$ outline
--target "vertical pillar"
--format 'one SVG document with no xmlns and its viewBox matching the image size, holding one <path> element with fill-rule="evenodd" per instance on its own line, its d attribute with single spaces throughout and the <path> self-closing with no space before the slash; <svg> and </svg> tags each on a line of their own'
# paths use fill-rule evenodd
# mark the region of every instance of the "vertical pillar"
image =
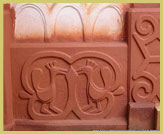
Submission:
<svg viewBox="0 0 163 134">
<path fill-rule="evenodd" d="M 145 129 L 149 130 L 150 129 L 154 129 L 154 122 L 151 126 L 151 122 L 153 122 L 155 117 L 154 116 L 154 103 L 159 103 L 160 101 L 160 86 L 159 88 L 160 82 L 160 8 L 133 8 L 129 10 L 128 15 L 129 22 L 128 39 L 129 48 L 128 52 L 129 60 L 129 96 L 129 129 L 135 129 L 140 130 Z M 144 118 L 148 116 L 148 118 Z"/>
<path fill-rule="evenodd" d="M 6 130 L 8 131 L 13 129 L 13 112 L 12 95 L 12 90 L 11 73 L 10 54 L 10 45 L 13 40 L 13 28 L 12 21 L 11 12 L 9 8 L 9 4 L 5 4 L 4 7 L 4 130 Z"/>
<path fill-rule="evenodd" d="M 160 130 L 160 103 L 156 103 L 155 106 L 155 124 L 156 122 L 155 127 L 156 130 Z"/>
</svg>

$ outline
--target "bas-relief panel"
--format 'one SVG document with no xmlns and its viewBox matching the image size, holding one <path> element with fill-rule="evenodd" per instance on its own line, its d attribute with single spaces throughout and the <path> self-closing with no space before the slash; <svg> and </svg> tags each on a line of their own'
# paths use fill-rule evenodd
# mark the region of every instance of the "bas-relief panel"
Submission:
<svg viewBox="0 0 163 134">
<path fill-rule="evenodd" d="M 109 3 L 97 4 L 80 4 L 76 3 L 52 4 L 32 4 L 11 4 L 10 6 L 14 9 L 15 15 L 15 20 L 13 24 L 14 28 L 14 36 L 17 41 L 29 41 L 33 40 L 38 43 L 26 43 L 20 47 L 22 43 L 14 42 L 11 48 L 11 62 L 13 94 L 13 101 L 14 119 L 26 122 L 24 119 L 31 119 L 31 123 L 37 120 L 86 120 L 96 120 L 107 119 L 106 121 L 114 120 L 118 122 L 122 118 L 127 126 L 127 118 L 128 110 L 127 106 L 129 102 L 148 102 L 160 103 L 160 18 L 159 9 L 129 9 L 128 26 L 129 32 L 124 34 L 125 24 L 125 13 L 130 4 L 113 4 Z M 65 43 L 57 43 L 53 46 L 49 43 L 39 43 L 39 41 L 54 41 L 102 41 L 119 40 L 116 41 L 102 43 L 98 42 L 98 46 L 91 42 L 79 43 L 66 43 L 70 45 L 65 46 Z M 123 40 L 127 36 L 129 40 L 128 43 L 119 41 Z M 35 46 L 37 44 L 46 44 L 47 48 L 41 45 Z M 80 46 L 75 46 L 77 44 Z"/>
<path fill-rule="evenodd" d="M 67 52 L 63 52 L 58 48 L 60 50 L 44 50 L 40 49 L 36 50 L 28 49 L 27 50 L 21 49 L 12 49 L 12 76 L 14 76 L 13 83 L 14 93 L 14 104 L 17 104 L 14 108 L 14 112 L 15 118 L 22 119 L 31 117 L 29 118 L 36 120 L 49 120 L 72 119 L 89 120 L 94 119 L 107 119 L 113 117 L 119 117 L 124 118 L 126 112 L 127 100 L 127 76 L 126 72 L 127 64 L 126 66 L 127 50 L 124 43 L 121 47 L 121 42 L 119 47 L 115 49 L 114 46 L 117 44 L 112 44 L 112 47 L 106 49 L 96 48 L 91 48 L 92 50 L 88 51 L 78 48 L 78 52 L 69 55 L 67 51 L 71 49 L 63 50 Z M 117 55 L 117 53 L 113 53 L 113 50 L 121 51 L 125 52 L 120 55 Z M 117 107 L 118 102 L 121 106 Z"/>
<path fill-rule="evenodd" d="M 65 118 L 70 112 L 74 112 L 79 119 L 92 119 L 103 118 L 108 115 L 112 107 L 114 100 L 114 96 L 121 95 L 125 91 L 124 87 L 120 85 L 120 80 L 122 73 L 120 68 L 117 62 L 113 59 L 100 53 L 96 52 L 85 52 L 79 53 L 73 57 L 70 57 L 60 52 L 51 51 L 47 52 L 39 53 L 27 61 L 22 71 L 22 82 L 28 94 L 27 96 L 25 92 L 21 92 L 21 96 L 27 98 L 29 97 L 28 111 L 32 118 L 37 119 L 56 119 Z M 62 84 L 66 85 L 65 89 L 67 93 L 65 104 L 64 103 L 62 109 L 59 101 L 58 103 L 58 107 L 54 105 L 56 105 L 57 93 L 57 84 Z M 81 79 L 81 74 L 85 74 L 87 78 L 87 82 L 85 83 L 86 91 L 80 88 L 81 84 L 79 84 Z M 41 104 L 40 108 L 35 107 L 39 110 L 36 112 L 35 108 L 34 103 L 38 100 Z M 49 82 L 43 83 L 40 79 L 44 77 L 49 78 Z M 96 82 L 100 81 L 100 78 L 103 86 L 99 86 Z M 81 99 L 82 95 L 86 94 L 86 100 Z M 77 95 L 76 92 L 85 92 Z M 60 87 L 58 90 L 63 90 L 62 92 L 66 92 Z M 29 80 L 33 86 L 31 87 Z M 58 83 L 57 82 L 57 75 L 58 77 Z M 48 62 L 49 58 L 51 60 Z M 80 100 L 79 103 L 78 96 Z M 97 60 L 98 62 L 94 61 Z"/>
<path fill-rule="evenodd" d="M 130 17 L 131 21 L 130 20 L 131 32 L 130 30 L 131 38 L 129 39 L 130 45 L 130 66 L 131 70 L 130 75 L 130 92 L 131 96 L 130 97 L 131 101 L 138 102 L 153 102 L 157 103 L 160 102 L 160 17 L 160 13 L 158 8 L 150 10 L 151 9 L 134 9 L 132 13 L 131 11 Z"/>
</svg>

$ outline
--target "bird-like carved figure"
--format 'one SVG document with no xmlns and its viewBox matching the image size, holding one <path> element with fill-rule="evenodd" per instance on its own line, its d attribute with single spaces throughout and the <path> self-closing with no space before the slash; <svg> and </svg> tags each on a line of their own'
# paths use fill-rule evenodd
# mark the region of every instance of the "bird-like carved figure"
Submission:
<svg viewBox="0 0 163 134">
<path fill-rule="evenodd" d="M 52 113 L 48 110 L 50 109 L 51 110 L 57 114 L 61 113 L 62 111 L 62 110 L 58 108 L 55 106 L 54 106 L 56 99 L 57 92 L 56 85 L 56 75 L 59 74 L 66 74 L 67 70 L 61 68 L 56 66 L 56 61 L 55 61 L 48 63 L 44 66 L 49 70 L 50 78 L 50 83 L 47 87 L 43 88 L 39 86 L 41 81 L 39 76 L 44 72 L 40 69 L 34 69 L 32 72 L 32 83 L 36 92 L 36 94 L 39 99 L 42 103 L 41 111 L 39 112 L 46 114 L 50 114 Z M 48 106 L 47 106 L 49 103 L 49 109 L 47 108 Z"/>
<path fill-rule="evenodd" d="M 111 93 L 108 91 L 110 82 L 112 78 L 112 73 L 110 69 L 108 68 L 110 67 L 104 67 L 100 68 L 100 72 L 102 80 L 104 84 L 104 87 L 102 88 L 98 86 L 94 83 L 93 78 L 94 77 L 93 74 L 95 70 L 98 66 L 97 63 L 91 60 L 87 60 L 86 62 L 86 66 L 84 66 L 78 69 L 77 72 L 79 74 L 84 74 L 86 75 L 88 80 L 87 81 L 87 90 L 86 88 L 87 92 L 88 100 L 88 105 L 87 105 L 82 108 L 84 111 L 89 109 L 93 107 L 93 101 L 96 105 L 97 109 L 90 111 L 93 112 L 101 112 L 102 110 L 102 108 L 101 101 L 107 98 L 109 101 L 109 97 Z"/>
</svg>

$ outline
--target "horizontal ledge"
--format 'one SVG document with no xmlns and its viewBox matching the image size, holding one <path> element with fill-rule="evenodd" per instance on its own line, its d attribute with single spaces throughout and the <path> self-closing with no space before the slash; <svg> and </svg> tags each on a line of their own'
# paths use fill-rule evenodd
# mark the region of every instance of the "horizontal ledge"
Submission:
<svg viewBox="0 0 163 134">
<path fill-rule="evenodd" d="M 56 47 L 60 48 L 61 47 L 66 47 L 64 48 L 71 47 L 109 47 L 107 46 L 111 47 L 109 46 L 114 47 L 127 47 L 127 42 L 119 41 L 114 41 L 110 42 L 63 42 L 43 43 L 39 42 L 41 43 L 35 42 L 37 43 L 32 42 L 34 43 L 21 43 L 15 42 L 17 43 L 13 43 L 9 44 L 11 45 L 11 48 L 32 48 L 30 47 L 34 48 L 38 48 L 42 47 L 40 48 Z"/>
<path fill-rule="evenodd" d="M 128 11 L 129 12 L 144 13 L 148 13 L 146 14 L 151 13 L 155 13 L 160 12 L 160 8 L 158 7 L 150 7 L 146 8 L 142 7 L 135 7 L 133 8 L 129 8 Z"/>
<path fill-rule="evenodd" d="M 154 103 L 148 102 L 130 102 L 129 104 L 131 108 L 144 108 L 142 109 L 147 108 L 153 108 L 154 110 Z"/>
<path fill-rule="evenodd" d="M 15 119 L 15 130 L 35 130 L 33 131 L 42 130 L 47 130 L 51 131 L 56 130 L 76 130 L 110 130 L 117 129 L 122 130 L 127 129 L 127 119 L 123 118 L 110 118 L 112 119 L 98 120 L 54 120 L 56 121 L 48 120 L 37 120 L 19 119 Z"/>
<path fill-rule="evenodd" d="M 67 125 L 69 126 L 74 125 L 106 125 L 104 124 L 113 125 L 126 125 L 127 123 L 127 119 L 123 118 L 112 118 L 110 119 L 106 119 L 100 120 L 102 119 L 96 120 L 36 120 L 20 119 L 15 119 L 15 124 L 24 125 L 42 125 L 46 126 L 47 124 L 47 126 L 52 125 L 52 126 L 54 125 L 58 125 L 62 126 Z"/>
</svg>

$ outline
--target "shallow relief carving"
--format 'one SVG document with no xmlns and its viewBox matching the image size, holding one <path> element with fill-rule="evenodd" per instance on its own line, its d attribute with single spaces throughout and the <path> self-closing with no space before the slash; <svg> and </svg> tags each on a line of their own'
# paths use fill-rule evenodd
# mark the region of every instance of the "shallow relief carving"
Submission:
<svg viewBox="0 0 163 134">
<path fill-rule="evenodd" d="M 100 52 L 92 51 L 87 51 L 78 53 L 72 57 L 62 52 L 58 51 L 46 51 L 42 52 L 39 52 L 29 58 L 25 63 L 22 69 L 22 73 L 21 77 L 22 83 L 24 90 L 19 93 L 20 98 L 28 100 L 28 107 L 27 109 L 29 114 L 32 119 L 41 120 L 65 119 L 72 113 L 79 119 L 103 119 L 107 117 L 111 111 L 114 104 L 115 97 L 121 95 L 125 92 L 125 88 L 121 84 L 122 73 L 121 68 L 116 60 L 109 56 Z"/>
<path fill-rule="evenodd" d="M 18 4 L 11 4 L 11 9 L 13 8 L 15 13 L 15 17 L 14 31 L 15 39 L 18 41 L 53 41 L 51 40 L 60 41 L 87 41 L 92 40 L 97 41 L 120 40 L 124 40 L 124 21 L 126 9 L 130 6 L 130 4 L 108 3 L 99 4 L 93 3 L 95 4 L 89 3 L 91 4 L 85 3 L 82 4 L 78 3 L 64 3 L 46 4 L 38 3 L 40 4 L 35 3 L 31 4 L 27 3 L 20 3 Z"/>
<path fill-rule="evenodd" d="M 138 102 L 159 102 L 160 100 L 160 48 L 160 30 L 159 13 L 156 8 L 156 12 L 155 10 L 150 14 L 144 13 L 144 12 L 140 14 L 141 13 L 134 14 L 133 12 L 133 16 L 136 16 L 135 23 L 133 20 L 132 24 L 134 24 L 135 28 L 131 33 L 132 33 L 131 54 L 131 93 L 133 101 Z M 137 53 L 137 59 L 139 59 L 139 63 L 138 60 L 134 63 L 133 64 L 132 60 L 135 60 L 136 56 Z"/>
</svg>

